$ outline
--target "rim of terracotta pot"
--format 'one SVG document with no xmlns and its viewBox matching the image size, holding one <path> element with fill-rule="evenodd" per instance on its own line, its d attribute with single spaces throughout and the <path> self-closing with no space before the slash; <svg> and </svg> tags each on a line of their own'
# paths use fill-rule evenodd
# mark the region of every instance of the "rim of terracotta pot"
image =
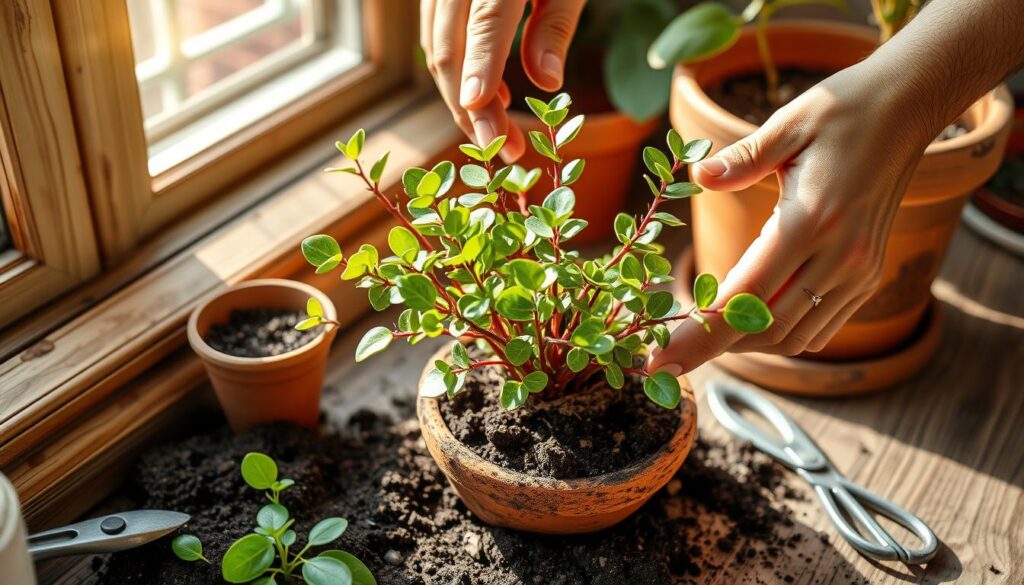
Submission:
<svg viewBox="0 0 1024 585">
<path fill-rule="evenodd" d="M 970 106 L 967 111 L 977 108 L 984 101 L 990 102 L 979 114 L 980 122 L 961 136 L 930 144 L 925 151 L 925 155 L 938 155 L 960 150 L 971 150 L 979 144 L 996 136 L 1006 128 L 1014 114 L 1014 105 L 1012 97 L 1006 85 L 1000 85 Z M 688 65 L 677 65 L 673 81 L 673 91 L 679 91 L 689 100 L 700 104 L 703 111 L 715 124 L 738 136 L 746 136 L 757 130 L 758 126 L 731 113 L 710 98 L 698 82 L 702 70 L 718 56 Z M 878 35 L 876 29 L 858 24 L 802 19 L 793 19 L 770 24 L 768 28 L 769 42 L 772 35 L 784 35 L 791 31 L 806 32 L 810 30 L 823 34 L 831 34 L 850 37 L 878 46 Z M 755 29 L 755 25 L 746 25 L 741 31 L 740 35 L 751 35 Z"/>
<path fill-rule="evenodd" d="M 598 153 L 617 150 L 621 149 L 620 140 L 600 142 L 593 139 L 594 135 L 613 135 L 622 139 L 622 141 L 633 139 L 642 140 L 655 130 L 660 120 L 660 116 L 655 116 L 645 122 L 638 122 L 615 109 L 594 114 L 585 114 L 585 121 L 579 138 L 582 142 L 578 143 L 574 141 L 572 145 L 578 150 Z M 516 110 L 508 110 L 512 121 L 525 129 L 541 129 L 541 122 L 530 113 Z M 577 144 L 586 144 L 585 148 Z"/>
<path fill-rule="evenodd" d="M 696 436 L 697 410 L 695 396 L 688 378 L 682 375 L 679 379 L 682 395 L 679 407 L 680 424 L 671 439 L 654 452 L 621 469 L 594 476 L 583 478 L 559 479 L 532 475 L 502 467 L 482 457 L 452 435 L 440 411 L 439 400 L 417 396 L 418 410 L 426 415 L 422 417 L 439 439 L 438 444 L 451 457 L 463 461 L 470 461 L 482 474 L 512 485 L 529 485 L 533 488 L 561 492 L 585 491 L 626 482 L 643 475 L 659 459 L 671 459 L 680 449 L 688 453 Z M 447 344 L 431 357 L 430 363 L 447 353 L 451 344 Z M 424 377 L 428 371 L 425 367 Z"/>
<path fill-rule="evenodd" d="M 271 366 L 280 365 L 304 354 L 312 352 L 331 335 L 336 331 L 336 327 L 329 330 L 326 326 L 317 336 L 304 345 L 288 352 L 268 357 L 246 357 L 232 356 L 216 350 L 208 344 L 198 330 L 198 321 L 201 314 L 215 301 L 227 294 L 241 290 L 273 287 L 297 290 L 320 301 L 326 317 L 332 320 L 337 320 L 336 308 L 328 296 L 318 289 L 305 283 L 286 279 L 256 279 L 238 283 L 212 293 L 200 301 L 189 317 L 187 328 L 187 335 L 189 343 L 195 352 L 205 359 L 216 362 L 226 367 L 242 370 L 267 368 Z"/>
<path fill-rule="evenodd" d="M 725 353 L 714 360 L 716 365 L 744 379 L 772 390 L 797 395 L 826 398 L 860 395 L 882 390 L 909 379 L 929 362 L 941 342 L 943 314 L 941 304 L 932 296 L 930 304 L 920 324 L 907 341 L 894 350 L 872 358 L 852 360 L 820 360 L 761 353 Z M 688 246 L 678 258 L 674 274 L 677 285 L 674 292 L 685 305 L 692 302 L 692 294 L 681 283 L 692 282 L 694 270 L 693 246 Z M 869 370 L 871 375 L 862 375 Z"/>
</svg>

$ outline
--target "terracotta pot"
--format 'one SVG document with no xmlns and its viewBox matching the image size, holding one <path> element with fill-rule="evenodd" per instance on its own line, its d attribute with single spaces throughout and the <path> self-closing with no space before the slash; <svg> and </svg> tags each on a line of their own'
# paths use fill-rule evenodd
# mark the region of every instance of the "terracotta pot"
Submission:
<svg viewBox="0 0 1024 585">
<path fill-rule="evenodd" d="M 633 513 L 672 478 L 691 448 L 696 432 L 696 403 L 687 379 L 680 378 L 684 396 L 679 406 L 680 426 L 670 441 L 655 453 L 621 470 L 589 478 L 563 480 L 529 475 L 501 467 L 482 458 L 456 439 L 446 425 L 436 400 L 420 397 L 417 402 L 417 411 L 423 437 L 432 456 L 462 500 L 471 511 L 488 524 L 526 531 L 553 534 L 571 534 L 598 531 L 616 524 Z M 449 355 L 447 346 L 428 361 L 428 365 Z"/>
<path fill-rule="evenodd" d="M 972 199 L 976 207 L 996 222 L 1020 234 L 1024 234 L 1024 209 L 1008 200 L 1000 197 L 987 188 L 982 188 L 975 192 Z"/>
<path fill-rule="evenodd" d="M 658 118 L 640 124 L 621 113 L 612 111 L 587 116 L 580 134 L 561 151 L 564 162 L 579 158 L 586 160 L 582 176 L 572 187 L 577 196 L 574 216 L 589 221 L 588 227 L 572 240 L 577 245 L 603 241 L 612 237 L 614 216 L 625 208 L 627 198 L 640 156 L 640 145 L 657 128 Z M 528 138 L 526 152 L 517 163 L 525 168 L 541 168 L 544 174 L 529 194 L 530 202 L 539 205 L 551 189 L 548 171 L 552 162 L 533 151 Z M 525 131 L 547 129 L 531 114 L 510 110 L 512 121 Z"/>
<path fill-rule="evenodd" d="M 305 310 L 307 299 L 314 296 L 322 304 L 325 317 L 336 320 L 337 314 L 334 305 L 324 293 L 304 283 L 281 279 L 265 279 L 243 282 L 208 297 L 191 314 L 187 328 L 189 343 L 202 360 L 221 406 L 232 429 L 237 433 L 270 421 L 288 421 L 309 427 L 317 426 L 321 389 L 331 343 L 337 331 L 337 327 L 330 327 L 304 346 L 289 352 L 265 358 L 234 357 L 213 349 L 203 340 L 213 325 L 227 322 L 232 310 L 263 308 Z"/>
<path fill-rule="evenodd" d="M 1006 144 L 1013 107 L 1009 91 L 1002 85 L 975 103 L 960 119 L 971 129 L 959 137 L 930 145 L 917 168 L 898 211 L 888 243 L 880 289 L 842 329 L 824 350 L 807 358 L 820 359 L 859 359 L 883 354 L 903 344 L 919 324 L 930 302 L 930 286 L 938 271 L 968 195 L 996 171 Z M 720 55 L 689 67 L 678 67 L 673 82 L 670 108 L 673 126 L 686 138 L 707 137 L 720 149 L 757 130 L 753 124 L 734 116 L 712 101 L 703 90 L 728 77 L 759 70 L 761 66 L 752 29 L 745 29 L 735 45 Z M 778 200 L 778 181 L 772 176 L 742 192 L 706 192 L 692 199 L 696 262 L 698 270 L 723 278 L 760 231 Z M 779 67 L 798 67 L 810 70 L 836 71 L 859 62 L 877 46 L 877 32 L 865 27 L 833 23 L 796 21 L 772 26 L 768 33 L 772 53 Z"/>
</svg>

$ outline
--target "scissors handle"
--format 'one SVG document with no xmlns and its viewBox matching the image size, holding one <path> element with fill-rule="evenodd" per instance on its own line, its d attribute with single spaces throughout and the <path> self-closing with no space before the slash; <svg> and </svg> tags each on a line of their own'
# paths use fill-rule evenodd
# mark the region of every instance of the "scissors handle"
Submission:
<svg viewBox="0 0 1024 585">
<path fill-rule="evenodd" d="M 937 538 L 928 526 L 919 518 L 907 510 L 832 471 L 832 481 L 826 481 L 812 473 L 801 472 L 800 475 L 811 482 L 824 508 L 842 536 L 860 553 L 879 560 L 898 560 L 908 564 L 922 564 L 931 560 L 937 552 Z M 917 536 L 922 544 L 917 548 L 910 548 L 901 543 L 874 519 L 864 506 L 878 514 L 898 523 Z M 870 540 L 857 529 L 857 525 L 862 526 L 869 536 Z M 850 522 L 851 517 L 856 523 Z"/>
<path fill-rule="evenodd" d="M 827 459 L 809 436 L 790 418 L 769 400 L 752 390 L 721 381 L 714 381 L 709 384 L 707 396 L 712 412 L 722 425 L 735 435 L 750 442 L 756 447 L 792 469 L 825 467 L 828 463 Z M 733 407 L 731 403 L 740 404 L 761 416 L 775 428 L 779 437 L 774 437 L 762 430 Z"/>
</svg>

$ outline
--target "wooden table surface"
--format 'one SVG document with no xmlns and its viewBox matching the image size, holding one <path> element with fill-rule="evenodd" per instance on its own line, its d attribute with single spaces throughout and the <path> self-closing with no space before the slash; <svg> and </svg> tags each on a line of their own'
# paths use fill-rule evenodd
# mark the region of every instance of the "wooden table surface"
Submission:
<svg viewBox="0 0 1024 585">
<path fill-rule="evenodd" d="M 802 570 L 795 583 L 831 584 L 852 581 L 879 583 L 1024 583 L 1024 261 L 989 244 L 961 226 L 933 290 L 946 311 L 942 345 L 928 366 L 915 379 L 877 394 L 847 399 L 803 399 L 771 394 L 772 398 L 802 425 L 846 476 L 921 516 L 941 540 L 939 555 L 926 567 L 909 567 L 896 563 L 875 563 L 862 558 L 840 538 L 812 495 L 794 475 L 792 484 L 809 496 L 790 505 L 796 510 L 794 531 L 814 535 L 823 531 L 831 545 L 822 545 L 819 538 L 803 538 L 805 549 L 791 551 L 793 564 Z M 420 370 L 439 342 L 427 342 L 413 347 L 403 344 L 390 348 L 388 358 L 354 364 L 351 358 L 358 339 L 368 327 L 394 318 L 388 314 L 374 316 L 337 338 L 328 377 L 324 403 L 330 417 L 341 420 L 360 407 L 387 409 L 393 395 L 413 395 Z M 742 546 L 714 561 L 724 567 L 718 572 L 706 572 L 707 583 L 774 583 L 778 578 L 754 561 L 736 566 L 728 557 Z M 689 374 L 699 398 L 699 432 L 725 439 L 728 434 L 709 416 L 703 390 L 708 379 L 730 377 L 711 363 Z M 796 558 L 799 552 L 814 555 L 812 564 Z M 905 534 L 889 523 L 895 534 Z"/>
</svg>

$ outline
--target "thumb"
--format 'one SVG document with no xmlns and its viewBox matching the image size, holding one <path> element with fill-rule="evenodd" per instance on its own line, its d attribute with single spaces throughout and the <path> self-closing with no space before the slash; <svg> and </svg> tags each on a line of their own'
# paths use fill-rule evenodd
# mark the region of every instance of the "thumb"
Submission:
<svg viewBox="0 0 1024 585">
<path fill-rule="evenodd" d="M 562 86 L 566 55 L 584 5 L 584 0 L 533 0 L 533 11 L 527 21 L 523 33 L 521 49 L 521 57 L 525 72 L 536 86 L 543 90 L 551 92 L 558 90 Z"/>
<path fill-rule="evenodd" d="M 769 120 L 766 124 L 750 135 L 723 149 L 711 157 L 693 166 L 691 170 L 693 180 L 706 188 L 715 191 L 738 191 L 748 188 L 779 169 L 796 156 L 806 144 L 796 129 L 787 129 L 786 124 Z"/>
</svg>

